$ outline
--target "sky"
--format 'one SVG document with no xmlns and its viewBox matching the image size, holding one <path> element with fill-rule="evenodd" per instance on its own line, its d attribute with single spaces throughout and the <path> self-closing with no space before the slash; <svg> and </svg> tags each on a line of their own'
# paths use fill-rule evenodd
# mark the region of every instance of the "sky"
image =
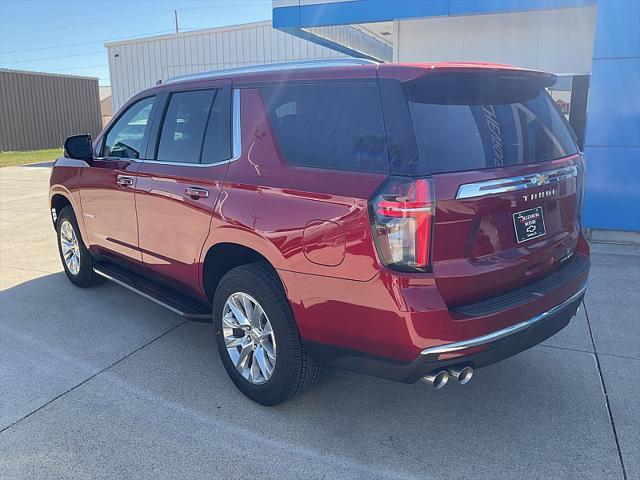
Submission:
<svg viewBox="0 0 640 480">
<path fill-rule="evenodd" d="M 124 39 L 175 33 L 174 9 L 178 14 L 178 24 L 180 31 L 217 27 L 272 19 L 272 0 L 0 0 L 0 68 L 35 71 L 98 77 L 101 85 L 109 85 L 109 77 L 107 53 L 104 43 Z"/>
</svg>

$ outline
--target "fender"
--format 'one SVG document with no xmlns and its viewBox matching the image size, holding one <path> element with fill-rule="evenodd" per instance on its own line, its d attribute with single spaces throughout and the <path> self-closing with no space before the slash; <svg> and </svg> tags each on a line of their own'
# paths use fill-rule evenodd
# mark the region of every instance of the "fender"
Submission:
<svg viewBox="0 0 640 480">
<path fill-rule="evenodd" d="M 60 157 L 55 162 L 51 172 L 49 195 L 49 208 L 52 208 L 53 198 L 56 195 L 61 195 L 67 199 L 73 208 L 81 235 L 83 240 L 88 238 L 86 231 L 84 220 L 80 191 L 79 187 L 83 169 L 90 166 L 84 161 Z"/>
<path fill-rule="evenodd" d="M 198 280 L 201 295 L 206 299 L 206 294 L 204 282 L 204 267 L 206 257 L 211 248 L 221 244 L 235 244 L 252 249 L 261 255 L 276 269 L 286 264 L 283 256 L 273 243 L 252 231 L 237 226 L 221 223 L 217 226 L 211 226 L 209 233 L 200 254 Z M 213 222 L 220 222 L 220 220 L 214 217 Z"/>
<path fill-rule="evenodd" d="M 272 242 L 253 231 L 227 224 L 223 224 L 219 226 L 212 226 L 200 254 L 200 262 L 203 266 L 207 254 L 210 249 L 216 245 L 224 243 L 229 243 L 238 244 L 256 251 L 268 260 L 274 268 L 285 268 L 285 259 L 282 254 Z"/>
</svg>

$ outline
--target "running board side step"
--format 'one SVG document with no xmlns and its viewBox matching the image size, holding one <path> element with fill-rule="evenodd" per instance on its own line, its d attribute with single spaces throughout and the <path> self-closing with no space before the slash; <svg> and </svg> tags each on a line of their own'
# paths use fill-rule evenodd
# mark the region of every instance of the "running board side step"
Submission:
<svg viewBox="0 0 640 480">
<path fill-rule="evenodd" d="M 186 319 L 208 322 L 212 321 L 212 314 L 209 306 L 140 275 L 118 266 L 110 263 L 101 263 L 94 267 L 94 272 L 98 275 L 119 285 L 149 300 Z"/>
</svg>

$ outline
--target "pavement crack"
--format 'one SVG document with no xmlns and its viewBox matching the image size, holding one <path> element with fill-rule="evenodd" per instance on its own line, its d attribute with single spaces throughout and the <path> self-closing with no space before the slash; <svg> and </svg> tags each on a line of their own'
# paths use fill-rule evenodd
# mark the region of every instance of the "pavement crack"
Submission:
<svg viewBox="0 0 640 480">
<path fill-rule="evenodd" d="M 635 361 L 639 361 L 640 359 L 639 357 L 635 357 L 626 355 L 620 355 L 608 353 L 601 353 L 600 355 L 617 358 L 624 359 L 632 360 Z"/>
<path fill-rule="evenodd" d="M 608 413 L 611 426 L 621 467 L 624 480 L 628 480 L 627 474 L 622 454 L 619 440 L 608 396 L 606 385 L 604 380 L 601 366 L 598 352 L 596 346 L 586 304 L 583 297 L 582 303 L 584 310 L 590 337 L 592 344 L 598 372 L 605 399 L 605 402 Z"/>
<path fill-rule="evenodd" d="M 28 418 L 64 396 L 120 363 L 146 347 L 172 332 L 189 321 L 190 320 L 183 320 L 182 322 L 176 325 L 137 348 L 126 355 L 97 372 L 60 394 L 51 399 L 39 407 L 0 430 L 0 435 L 4 432 Z"/>
<path fill-rule="evenodd" d="M 556 349 L 575 352 L 582 353 L 586 353 L 592 355 L 593 355 L 594 352 L 586 350 L 579 349 L 567 347 L 563 347 L 554 345 L 541 344 L 540 346 L 542 347 Z"/>
</svg>

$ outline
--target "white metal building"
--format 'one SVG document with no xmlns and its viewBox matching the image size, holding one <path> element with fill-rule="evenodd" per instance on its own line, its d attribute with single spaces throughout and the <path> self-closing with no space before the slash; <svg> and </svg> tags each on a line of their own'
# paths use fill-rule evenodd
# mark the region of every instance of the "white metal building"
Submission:
<svg viewBox="0 0 640 480">
<path fill-rule="evenodd" d="M 251 65 L 290 61 L 345 57 L 343 53 L 272 28 L 271 21 L 261 22 L 152 37 L 109 43 L 105 45 L 108 50 L 110 78 L 114 111 L 124 104 L 131 96 L 143 89 L 153 86 L 160 80 L 164 80 L 179 75 Z M 341 33 L 343 38 L 348 36 L 366 48 L 375 48 L 379 42 L 367 33 L 353 27 L 347 27 Z M 373 43 L 367 47 L 367 42 Z"/>
</svg>

